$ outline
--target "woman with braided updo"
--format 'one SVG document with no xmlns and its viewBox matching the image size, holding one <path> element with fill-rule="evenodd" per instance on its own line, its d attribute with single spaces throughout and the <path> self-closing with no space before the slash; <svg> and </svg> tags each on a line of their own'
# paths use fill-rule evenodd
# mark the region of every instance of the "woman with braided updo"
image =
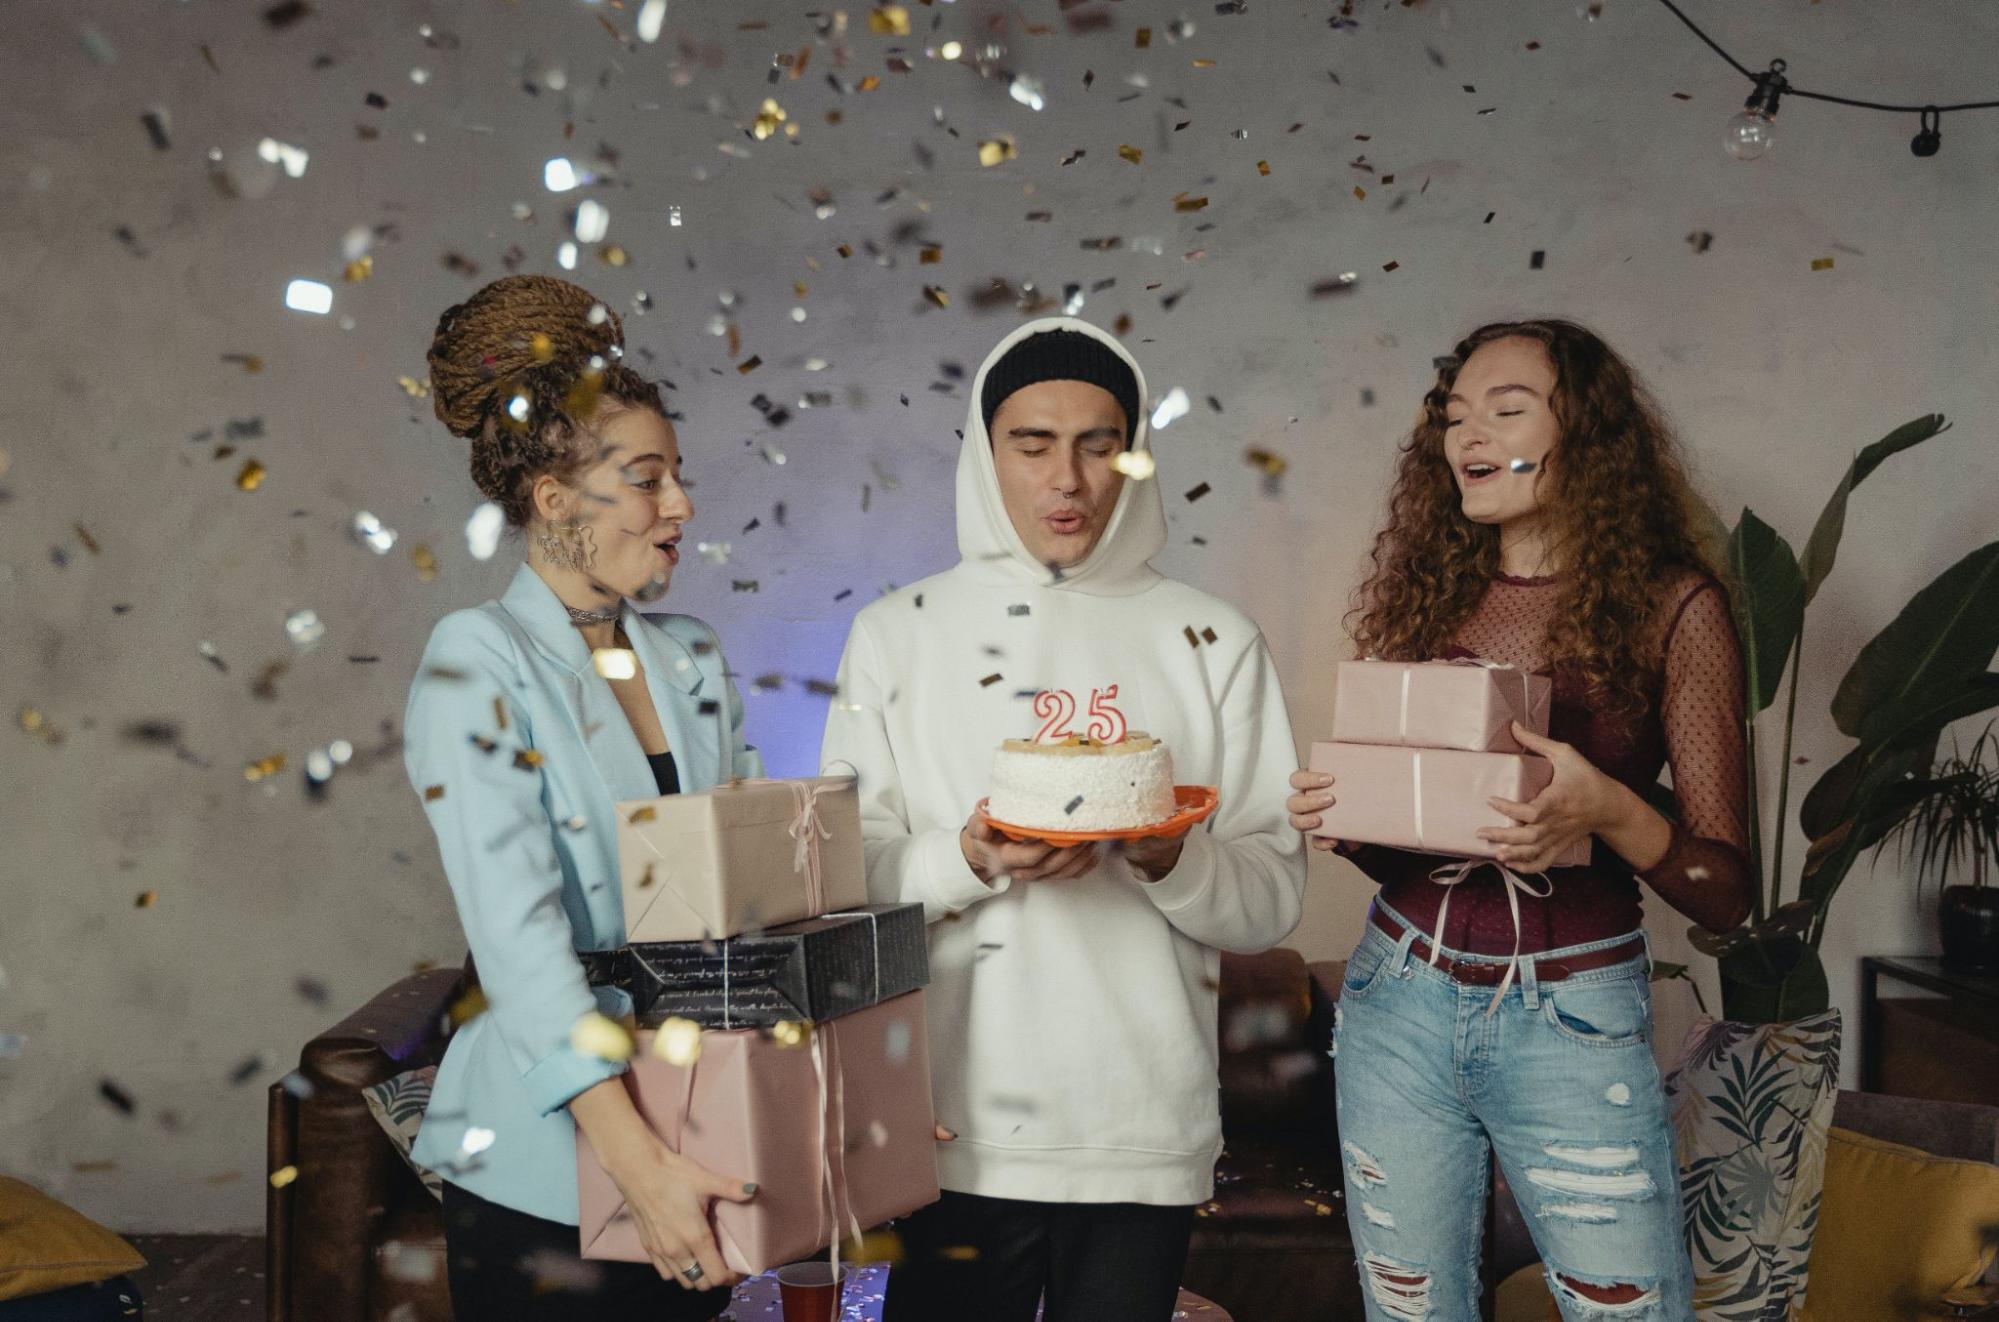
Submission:
<svg viewBox="0 0 1999 1322">
<path fill-rule="evenodd" d="M 473 480 L 524 537 L 526 557 L 503 597 L 447 615 L 433 630 L 406 709 L 406 766 L 432 825 L 487 1005 L 451 1038 L 413 1156 L 443 1176 L 450 1296 L 461 1319 L 709 1319 L 726 1307 L 732 1282 L 707 1221 L 713 1200 L 748 1201 L 757 1190 L 672 1153 L 637 1113 L 619 1076 L 626 1066 L 594 1052 L 575 1029 L 596 1013 L 619 1020 L 632 1008 L 625 992 L 589 986 L 578 952 L 616 948 L 625 940 L 613 805 L 761 773 L 760 757 L 744 743 L 741 705 L 711 629 L 694 617 L 638 613 L 668 590 L 692 504 L 682 484 L 678 440 L 656 387 L 624 364 L 620 319 L 585 290 L 556 278 L 516 275 L 491 283 L 441 316 L 428 355 L 437 416 L 470 443 Z M 579 1258 L 576 1149 L 579 1130 L 621 1190 L 653 1262 L 649 1266 Z"/>
</svg>

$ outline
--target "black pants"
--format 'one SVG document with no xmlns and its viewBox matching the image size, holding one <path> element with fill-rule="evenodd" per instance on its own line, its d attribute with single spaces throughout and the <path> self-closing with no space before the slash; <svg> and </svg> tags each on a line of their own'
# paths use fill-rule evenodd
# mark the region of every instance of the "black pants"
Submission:
<svg viewBox="0 0 1999 1322">
<path fill-rule="evenodd" d="M 890 1273 L 882 1322 L 1031 1322 L 1045 1297 L 1045 1322 L 1166 1322 L 1172 1316 L 1194 1220 L 1194 1208 L 1120 1204 L 1059 1204 L 999 1199 L 945 1191 L 939 1201 L 898 1222 L 904 1257 Z"/>
<path fill-rule="evenodd" d="M 730 1302 L 731 1290 L 692 1291 L 661 1277 L 652 1264 L 588 1260 L 581 1258 L 577 1228 L 492 1203 L 446 1181 L 443 1201 L 450 1296 L 456 1322 L 704 1322 L 717 1316 Z"/>
</svg>

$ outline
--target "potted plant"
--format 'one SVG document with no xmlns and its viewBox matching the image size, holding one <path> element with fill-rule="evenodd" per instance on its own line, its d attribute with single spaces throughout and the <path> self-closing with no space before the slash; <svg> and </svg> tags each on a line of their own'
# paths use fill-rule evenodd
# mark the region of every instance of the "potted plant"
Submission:
<svg viewBox="0 0 1999 1322">
<path fill-rule="evenodd" d="M 1929 768 L 1942 730 L 1952 722 L 1999 705 L 1999 675 L 1987 670 L 1999 645 L 1999 540 L 1973 550 L 1908 600 L 1893 620 L 1856 654 L 1832 698 L 1831 713 L 1839 731 L 1857 741 L 1849 752 L 1819 776 L 1799 805 L 1799 822 L 1809 843 L 1794 876 L 1786 872 L 1784 839 L 1794 765 L 1791 751 L 1807 608 L 1834 565 L 1850 493 L 1885 460 L 1946 430 L 1942 415 L 1928 415 L 1904 425 L 1856 455 L 1811 531 L 1801 555 L 1747 507 L 1726 537 L 1726 561 L 1746 670 L 1750 857 L 1760 882 L 1748 924 L 1720 937 L 1697 927 L 1688 934 L 1695 947 L 1717 959 L 1726 1018 L 1752 1024 L 1791 1022 L 1827 1009 L 1830 995 L 1818 953 L 1831 901 L 1861 853 L 1881 842 L 1938 788 Z M 1759 812 L 1765 783 L 1756 718 L 1774 703 L 1789 676 L 1776 775 L 1776 816 L 1766 823 Z"/>
<path fill-rule="evenodd" d="M 1896 843 L 1904 860 L 1914 854 L 1918 886 L 1933 876 L 1939 886 L 1938 928 L 1946 967 L 1955 972 L 1989 973 L 1999 970 L 1999 885 L 1990 885 L 1993 862 L 1999 858 L 1999 738 L 1989 722 L 1966 754 L 1953 744 L 1953 755 L 1935 764 L 1930 773 L 1931 792 L 1894 827 L 1875 852 Z M 1969 868 L 1969 883 L 1949 884 L 1953 866 L 1961 863 Z"/>
</svg>

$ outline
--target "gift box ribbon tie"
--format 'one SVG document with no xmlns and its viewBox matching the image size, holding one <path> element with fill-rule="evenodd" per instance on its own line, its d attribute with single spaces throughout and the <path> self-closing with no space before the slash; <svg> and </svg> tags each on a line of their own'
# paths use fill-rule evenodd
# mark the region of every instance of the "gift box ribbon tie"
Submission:
<svg viewBox="0 0 1999 1322">
<path fill-rule="evenodd" d="M 1518 972 L 1522 934 L 1518 895 L 1524 893 L 1540 898 L 1547 898 L 1552 894 L 1553 882 L 1543 878 L 1543 888 L 1537 889 L 1517 872 L 1492 859 L 1465 859 L 1439 866 L 1430 873 L 1431 880 L 1446 888 L 1439 908 L 1436 928 L 1431 937 L 1429 963 L 1434 966 L 1438 962 L 1443 943 L 1449 904 L 1453 888 L 1482 866 L 1491 866 L 1501 874 L 1510 910 L 1515 939 L 1513 951 L 1504 976 L 1485 1012 L 1488 1017 L 1496 1011 Z"/>
</svg>

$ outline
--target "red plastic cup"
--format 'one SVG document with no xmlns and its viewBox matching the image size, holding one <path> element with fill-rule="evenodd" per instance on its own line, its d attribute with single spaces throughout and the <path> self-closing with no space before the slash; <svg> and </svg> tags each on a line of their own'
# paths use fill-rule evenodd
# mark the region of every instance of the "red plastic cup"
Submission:
<svg viewBox="0 0 1999 1322">
<path fill-rule="evenodd" d="M 837 1276 L 830 1262 L 822 1259 L 781 1266 L 776 1273 L 779 1287 L 783 1322 L 837 1322 L 847 1269 L 842 1267 Z"/>
</svg>

